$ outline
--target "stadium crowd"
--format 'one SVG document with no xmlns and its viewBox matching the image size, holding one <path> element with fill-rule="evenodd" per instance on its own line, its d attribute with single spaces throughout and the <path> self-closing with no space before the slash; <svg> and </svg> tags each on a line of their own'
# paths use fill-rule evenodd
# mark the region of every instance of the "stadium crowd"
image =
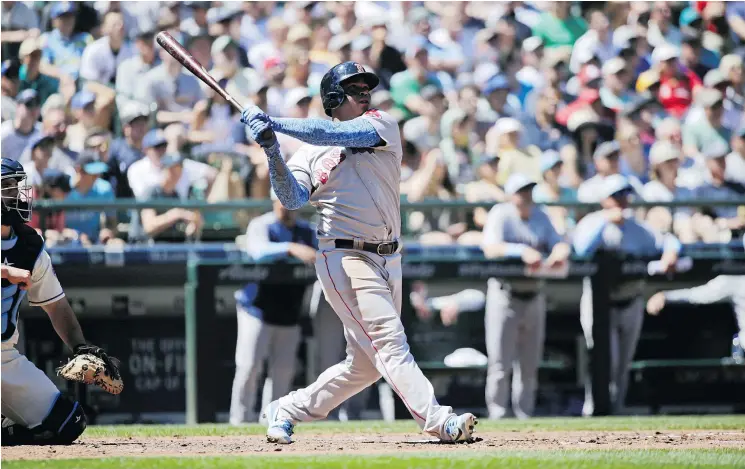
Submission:
<svg viewBox="0 0 745 469">
<path fill-rule="evenodd" d="M 745 71 L 745 2 L 245 2 L 2 2 L 2 155 L 22 162 L 39 198 L 59 200 L 165 199 L 219 201 L 246 198 L 268 199 L 270 188 L 266 158 L 260 147 L 248 139 L 238 111 L 195 78 L 153 41 L 156 33 L 165 29 L 181 42 L 240 103 L 255 104 L 275 116 L 326 118 L 318 94 L 320 78 L 335 63 L 354 59 L 381 77 L 381 85 L 372 95 L 372 105 L 397 117 L 404 144 L 401 193 L 408 202 L 431 198 L 497 202 L 504 199 L 503 185 L 512 173 L 523 173 L 539 182 L 534 191 L 534 200 L 596 202 L 605 177 L 619 172 L 629 178 L 638 198 L 648 201 L 733 199 L 745 196 Z M 206 226 L 246 228 L 249 214 L 171 210 L 142 209 L 139 213 L 70 210 L 34 216 L 33 226 L 44 229 L 48 243 L 110 243 L 197 240 Z M 636 214 L 663 232 L 674 232 L 684 242 L 722 242 L 743 234 L 745 212 L 737 207 L 699 207 L 672 209 L 657 207 Z M 428 244 L 453 243 L 478 244 L 487 211 L 440 210 L 407 214 L 405 230 Z M 560 233 L 568 233 L 583 214 L 571 209 L 550 207 L 551 219 Z M 278 134 L 286 159 L 301 143 Z"/>
</svg>

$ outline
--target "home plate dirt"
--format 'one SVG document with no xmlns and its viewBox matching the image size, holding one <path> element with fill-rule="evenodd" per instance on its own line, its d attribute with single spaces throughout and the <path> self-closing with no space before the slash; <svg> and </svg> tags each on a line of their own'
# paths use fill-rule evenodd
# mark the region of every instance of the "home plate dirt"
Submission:
<svg viewBox="0 0 745 469">
<path fill-rule="evenodd" d="M 336 433 L 327 435 L 297 433 L 295 442 L 290 445 L 277 445 L 266 443 L 264 436 L 252 435 L 243 437 L 233 436 L 150 438 L 139 437 L 121 438 L 84 438 L 70 446 L 37 446 L 7 447 L 2 449 L 2 460 L 74 458 L 86 457 L 91 458 L 133 456 L 213 456 L 264 454 L 290 455 L 329 454 L 385 454 L 407 452 L 428 452 L 523 450 L 593 449 L 627 449 L 740 448 L 745 449 L 745 430 L 724 431 L 678 431 L 674 432 L 628 431 L 529 432 L 525 431 L 477 433 L 477 440 L 469 444 L 443 444 L 424 438 L 421 434 L 359 433 L 344 435 Z"/>
</svg>

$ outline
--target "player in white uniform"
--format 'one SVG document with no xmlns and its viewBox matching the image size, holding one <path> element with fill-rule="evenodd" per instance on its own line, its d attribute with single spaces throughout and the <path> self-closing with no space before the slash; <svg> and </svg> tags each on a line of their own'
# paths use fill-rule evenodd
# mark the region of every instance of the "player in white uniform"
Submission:
<svg viewBox="0 0 745 469">
<path fill-rule="evenodd" d="M 26 225 L 31 215 L 31 187 L 26 184 L 26 174 L 18 161 L 2 158 L 1 214 L 2 226 L 2 361 L 1 375 L 2 445 L 45 444 L 70 444 L 86 429 L 86 416 L 81 406 L 64 396 L 47 376 L 15 348 L 18 338 L 18 310 L 26 295 L 30 305 L 42 307 L 49 316 L 58 335 L 74 351 L 85 343 L 84 336 L 53 269 L 50 257 L 44 249 L 44 242 L 34 229 Z"/>
<path fill-rule="evenodd" d="M 472 414 L 455 415 L 450 407 L 438 405 L 432 385 L 417 365 L 411 353 L 400 317 L 402 297 L 402 273 L 400 249 L 400 167 L 403 154 L 398 126 L 394 118 L 386 113 L 369 107 L 371 91 L 380 81 L 356 62 L 345 62 L 332 68 L 321 80 L 321 95 L 325 111 L 334 120 L 277 118 L 270 117 L 254 106 L 243 111 L 242 121 L 248 125 L 251 136 L 264 148 L 268 158 L 272 186 L 282 204 L 296 210 L 309 201 L 317 208 L 321 219 L 318 226 L 319 250 L 316 261 L 317 274 L 327 299 L 343 323 L 347 347 L 346 360 L 326 370 L 310 385 L 272 402 L 263 412 L 268 424 L 267 438 L 270 442 L 290 443 L 295 423 L 325 418 L 331 410 L 383 377 L 400 397 L 421 429 L 443 441 L 470 441 L 476 419 Z M 281 156 L 274 132 L 284 133 L 305 142 L 286 165 Z"/>
</svg>

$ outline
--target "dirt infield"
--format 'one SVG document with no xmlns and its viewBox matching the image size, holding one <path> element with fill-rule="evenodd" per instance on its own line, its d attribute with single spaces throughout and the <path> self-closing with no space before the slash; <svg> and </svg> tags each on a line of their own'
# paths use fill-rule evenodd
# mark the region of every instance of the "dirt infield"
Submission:
<svg viewBox="0 0 745 469">
<path fill-rule="evenodd" d="M 35 446 L 2 448 L 2 460 L 34 459 L 91 458 L 133 456 L 214 456 L 263 454 L 293 455 L 391 454 L 405 452 L 495 451 L 503 450 L 612 449 L 629 449 L 740 448 L 745 450 L 745 430 L 656 432 L 651 431 L 501 432 L 478 433 L 477 441 L 469 444 L 441 444 L 417 434 L 364 433 L 323 435 L 319 434 L 303 435 L 301 430 L 293 444 L 280 446 L 267 443 L 263 436 L 253 435 L 242 437 L 237 436 L 149 438 L 140 437 L 122 438 L 82 438 L 79 442 L 67 447 Z"/>
</svg>

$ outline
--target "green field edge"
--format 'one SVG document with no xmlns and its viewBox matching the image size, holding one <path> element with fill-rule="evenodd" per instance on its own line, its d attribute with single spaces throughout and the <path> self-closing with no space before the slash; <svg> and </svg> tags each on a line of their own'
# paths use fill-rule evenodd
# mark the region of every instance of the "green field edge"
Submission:
<svg viewBox="0 0 745 469">
<path fill-rule="evenodd" d="M 668 416 L 569 418 L 536 418 L 528 420 L 480 420 L 476 430 L 482 432 L 574 431 L 640 431 L 663 430 L 740 430 L 745 431 L 745 415 L 708 415 L 704 416 Z M 262 425 L 254 424 L 235 426 L 224 424 L 203 424 L 199 425 L 139 425 L 89 426 L 84 436 L 88 438 L 119 437 L 222 436 L 234 436 L 263 434 L 266 428 Z M 301 434 L 346 433 L 416 433 L 419 429 L 412 420 L 398 420 L 393 422 L 373 421 L 352 421 L 348 422 L 326 421 L 303 423 L 298 425 L 296 431 Z"/>
<path fill-rule="evenodd" d="M 479 451 L 429 455 L 421 453 L 408 453 L 400 456 L 392 455 L 272 456 L 228 457 L 151 457 L 18 461 L 3 461 L 3 467 L 14 469 L 165 469 L 247 469 L 280 467 L 284 469 L 302 468 L 306 469 L 415 468 L 441 469 L 458 467 L 479 468 L 498 467 L 502 469 L 518 468 L 523 469 L 573 468 L 578 469 L 635 469 L 639 468 L 666 469 L 692 467 L 713 469 L 718 468 L 739 469 L 745 467 L 745 450 L 727 449 L 701 449 L 595 450 L 554 450 L 550 451 L 532 450 L 502 451 L 485 452 Z"/>
</svg>

